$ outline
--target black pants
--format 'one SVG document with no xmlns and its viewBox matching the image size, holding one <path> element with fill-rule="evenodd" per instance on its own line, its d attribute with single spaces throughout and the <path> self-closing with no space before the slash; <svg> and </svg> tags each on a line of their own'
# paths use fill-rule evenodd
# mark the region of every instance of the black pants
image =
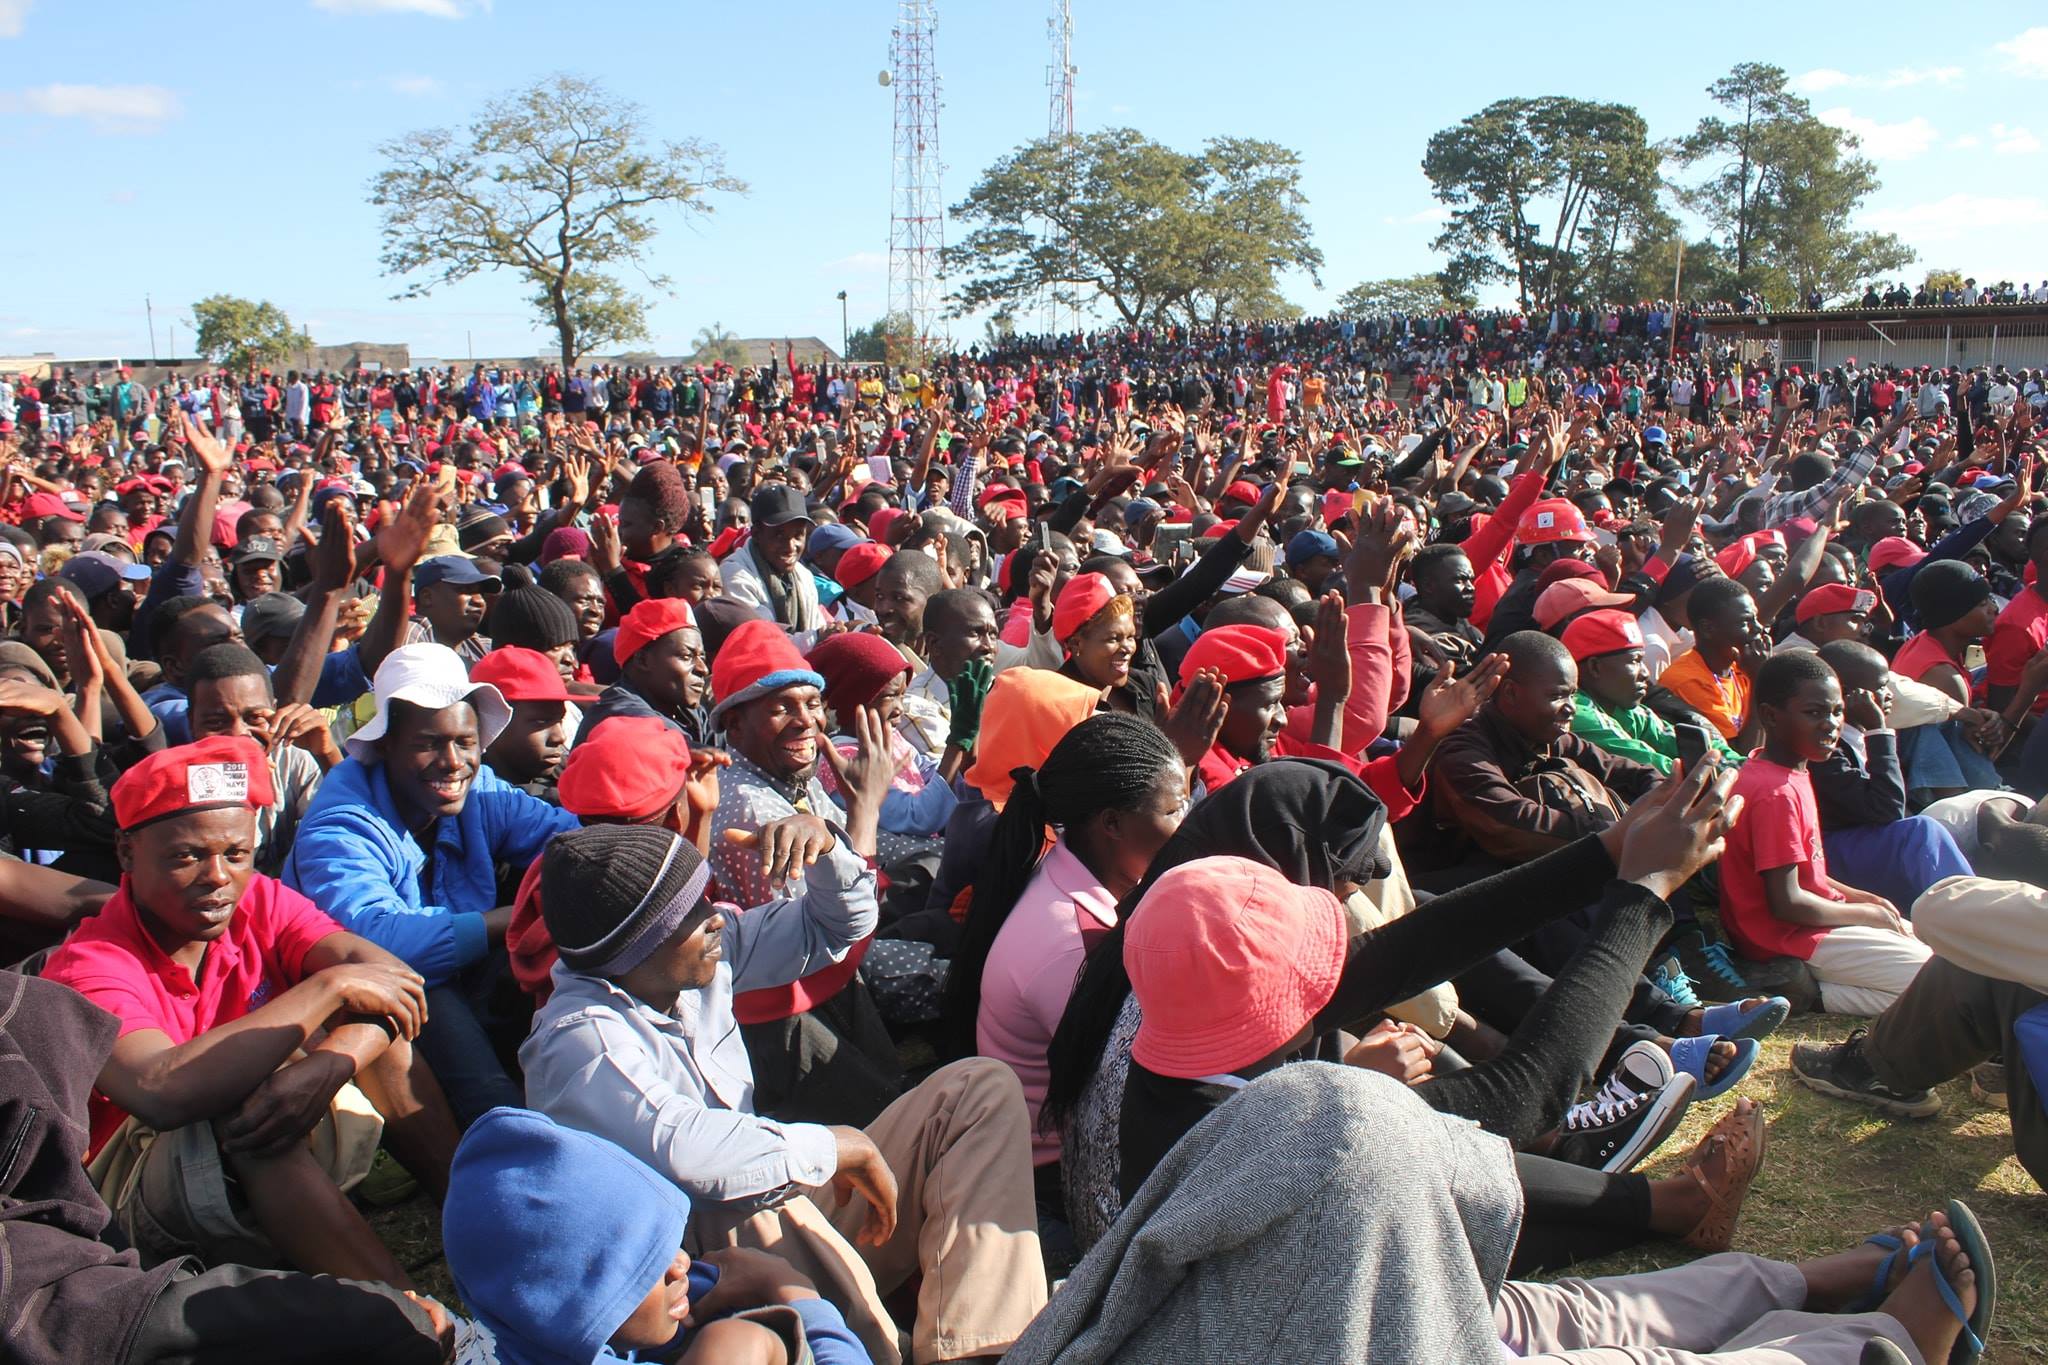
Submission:
<svg viewBox="0 0 2048 1365">
<path fill-rule="evenodd" d="M 1511 1032 L 1550 988 L 1554 978 L 1512 951 L 1501 951 L 1453 980 L 1461 1006 L 1482 1022 L 1503 1032 Z M 1638 977 L 1613 1041 L 1602 1060 L 1601 1071 L 1610 1068 L 1621 1051 L 1637 1041 L 1650 1041 L 1661 1035 L 1677 1037 L 1684 1024 L 1687 1011 L 1645 977 Z"/>
<path fill-rule="evenodd" d="M 1651 1236 L 1649 1178 L 1637 1174 L 1613 1175 L 1541 1156 L 1516 1153 L 1516 1168 L 1524 1193 L 1524 1219 L 1510 1267 L 1510 1276 L 1517 1277 L 1562 1269 L 1580 1261 L 1598 1258 L 1637 1245 Z"/>
<path fill-rule="evenodd" d="M 866 1126 L 901 1093 L 903 1078 L 896 1047 L 864 984 L 857 975 L 836 996 L 806 1012 L 781 1020 L 740 1026 L 755 1076 L 755 1112 L 782 1121 Z"/>
<path fill-rule="evenodd" d="M 200 1272 L 180 1270 L 140 1323 L 126 1365 L 263 1365 L 286 1360 L 301 1365 L 348 1365 L 373 1361 L 383 1365 L 436 1365 L 443 1353 L 427 1313 L 388 1285 L 231 1265 Z"/>
</svg>

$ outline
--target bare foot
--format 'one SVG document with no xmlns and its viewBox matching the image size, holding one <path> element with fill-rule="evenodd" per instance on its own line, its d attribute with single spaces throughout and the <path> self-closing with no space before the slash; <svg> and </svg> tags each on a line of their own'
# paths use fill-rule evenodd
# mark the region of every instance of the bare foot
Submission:
<svg viewBox="0 0 2048 1365">
<path fill-rule="evenodd" d="M 1934 1239 L 1935 1253 L 1914 1264 L 1898 1288 L 1885 1301 L 1881 1310 L 1901 1323 L 1927 1362 L 1946 1362 L 1963 1326 L 1943 1300 L 1935 1279 L 1937 1262 L 1966 1313 L 1973 1311 L 1977 1301 L 1975 1276 L 1966 1253 L 1951 1230 L 1945 1213 L 1932 1212 L 1922 1224 L 1923 1236 Z"/>
<path fill-rule="evenodd" d="M 1806 1310 L 1816 1312 L 1836 1312 L 1870 1292 L 1877 1268 L 1887 1256 L 1894 1256 L 1884 1289 L 1895 1289 L 1908 1270 L 1908 1254 L 1919 1239 L 1919 1223 L 1884 1230 L 1902 1241 L 1895 1255 L 1889 1248 L 1867 1242 L 1850 1250 L 1799 1263 L 1798 1267 L 1807 1280 Z"/>
</svg>

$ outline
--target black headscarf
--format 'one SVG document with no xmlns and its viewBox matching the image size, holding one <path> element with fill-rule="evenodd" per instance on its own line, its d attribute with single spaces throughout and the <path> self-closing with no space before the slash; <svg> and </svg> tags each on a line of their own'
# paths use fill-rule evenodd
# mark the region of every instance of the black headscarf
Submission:
<svg viewBox="0 0 2048 1365">
<path fill-rule="evenodd" d="M 1322 760 L 1276 759 L 1252 767 L 1198 804 L 1153 860 L 1144 878 L 1119 904 L 1117 925 L 1091 950 L 1049 1049 L 1051 1078 L 1043 1114 L 1056 1122 L 1069 1112 L 1096 1069 L 1131 986 L 1123 961 L 1122 945 L 1130 917 L 1154 882 L 1172 867 L 1206 856 L 1238 856 L 1274 868 L 1296 884 L 1331 890 L 1339 878 L 1363 884 L 1388 876 L 1392 866 L 1379 847 L 1386 809 L 1367 784 L 1341 764 Z"/>
</svg>

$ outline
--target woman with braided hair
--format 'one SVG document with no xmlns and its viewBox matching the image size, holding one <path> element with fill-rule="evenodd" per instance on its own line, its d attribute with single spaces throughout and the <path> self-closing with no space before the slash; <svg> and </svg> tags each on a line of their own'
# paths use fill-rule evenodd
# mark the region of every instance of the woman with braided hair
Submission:
<svg viewBox="0 0 2048 1365">
<path fill-rule="evenodd" d="M 1017 767 L 1014 787 L 993 832 L 949 975 L 945 1017 L 960 1051 L 1002 1059 L 1019 1073 L 1034 1120 L 1048 1081 L 1047 1050 L 1087 951 L 1115 925 L 1117 900 L 1134 888 L 1182 820 L 1187 790 L 1187 773 L 1171 742 L 1152 723 L 1124 713 L 1106 712 L 1091 716 L 1066 734 L 1037 768 Z M 1056 1187 L 1060 1146 L 1057 1134 L 1034 1136 L 1034 1164 L 1052 1186 L 1054 1215 L 1061 1208 Z"/>
</svg>

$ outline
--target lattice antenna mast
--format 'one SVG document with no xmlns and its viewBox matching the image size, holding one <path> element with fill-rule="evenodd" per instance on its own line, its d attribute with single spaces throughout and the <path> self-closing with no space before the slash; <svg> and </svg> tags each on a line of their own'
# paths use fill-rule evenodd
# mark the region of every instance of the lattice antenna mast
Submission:
<svg viewBox="0 0 2048 1365">
<path fill-rule="evenodd" d="M 892 194 L 889 259 L 890 312 L 906 319 L 918 355 L 928 354 L 934 348 L 940 290 L 940 253 L 945 242 L 939 144 L 940 82 L 934 59 L 935 0 L 899 0 L 899 19 L 892 33 L 890 57 L 894 103 Z M 904 358 L 891 354 L 890 360 L 897 364 Z"/>
<path fill-rule="evenodd" d="M 1051 58 L 1047 71 L 1048 101 L 1048 137 L 1062 148 L 1061 163 L 1069 173 L 1066 179 L 1071 184 L 1072 151 L 1075 131 L 1074 118 L 1075 67 L 1072 55 L 1073 25 L 1071 0 L 1053 0 L 1052 13 L 1047 24 Z M 1067 305 L 1069 330 L 1079 331 L 1079 300 L 1070 294 L 1064 298 L 1056 285 L 1047 298 L 1047 331 L 1059 331 L 1062 302 Z M 1048 225 L 1047 240 L 1058 248 L 1062 261 L 1071 257 L 1072 249 L 1071 235 Z"/>
</svg>

